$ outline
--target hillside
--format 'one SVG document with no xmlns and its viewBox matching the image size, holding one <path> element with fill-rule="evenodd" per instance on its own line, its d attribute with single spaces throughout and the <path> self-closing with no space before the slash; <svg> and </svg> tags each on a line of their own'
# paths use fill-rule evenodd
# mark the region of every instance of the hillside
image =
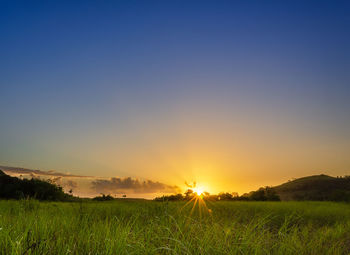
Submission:
<svg viewBox="0 0 350 255">
<path fill-rule="evenodd" d="M 350 177 L 333 177 L 321 174 L 323 175 L 317 175 L 300 178 L 288 182 L 274 187 L 273 188 L 282 200 L 306 200 L 329 201 L 350 201 Z"/>
</svg>

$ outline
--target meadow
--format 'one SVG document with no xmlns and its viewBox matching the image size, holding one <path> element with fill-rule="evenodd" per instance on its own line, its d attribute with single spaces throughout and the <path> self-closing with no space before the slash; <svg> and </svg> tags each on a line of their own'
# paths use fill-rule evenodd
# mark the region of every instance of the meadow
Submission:
<svg viewBox="0 0 350 255">
<path fill-rule="evenodd" d="M 343 203 L 323 202 L 208 202 L 206 207 L 192 209 L 192 205 L 184 206 L 186 202 L 125 201 L 121 200 L 106 202 L 41 202 L 34 200 L 4 201 L 0 202 L 0 254 L 166 254 L 318 254 L 350 254 L 350 204 Z"/>
</svg>

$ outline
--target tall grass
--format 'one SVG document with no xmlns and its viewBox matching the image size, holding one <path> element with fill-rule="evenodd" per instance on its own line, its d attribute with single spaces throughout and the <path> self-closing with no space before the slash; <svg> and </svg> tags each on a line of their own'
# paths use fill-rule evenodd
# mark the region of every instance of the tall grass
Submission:
<svg viewBox="0 0 350 255">
<path fill-rule="evenodd" d="M 70 203 L 38 202 L 31 199 L 21 201 L 0 201 L 0 254 L 294 254 L 350 254 L 350 205 L 341 203 L 319 202 L 213 202 L 206 205 L 212 210 L 194 210 L 191 215 L 191 206 L 184 207 L 184 202 L 123 201 Z"/>
</svg>

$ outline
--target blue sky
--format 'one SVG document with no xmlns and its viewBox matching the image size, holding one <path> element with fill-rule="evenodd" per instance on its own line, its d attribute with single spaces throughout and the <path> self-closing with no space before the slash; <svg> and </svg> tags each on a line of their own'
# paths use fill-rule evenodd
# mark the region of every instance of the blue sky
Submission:
<svg viewBox="0 0 350 255">
<path fill-rule="evenodd" d="M 198 180 L 216 190 L 233 187 L 242 190 L 265 184 L 277 183 L 288 178 L 323 172 L 338 175 L 349 174 L 350 124 L 349 112 L 350 106 L 350 3 L 345 1 L 24 1 L 0 1 L 0 115 L 1 119 L 0 148 L 0 164 L 74 172 L 78 174 L 110 176 L 129 176 L 150 178 L 179 185 L 185 181 Z"/>
</svg>

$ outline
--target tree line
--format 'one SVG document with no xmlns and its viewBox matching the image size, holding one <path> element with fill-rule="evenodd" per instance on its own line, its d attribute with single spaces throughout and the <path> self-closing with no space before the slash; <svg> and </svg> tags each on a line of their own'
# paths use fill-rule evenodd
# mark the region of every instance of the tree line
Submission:
<svg viewBox="0 0 350 255">
<path fill-rule="evenodd" d="M 258 190 L 243 194 L 244 195 L 239 196 L 238 193 L 230 193 L 224 192 L 217 194 L 213 195 L 207 192 L 203 192 L 200 197 L 206 200 L 215 201 L 280 201 L 280 198 L 273 188 L 269 187 L 263 187 Z M 191 189 L 187 189 L 184 194 L 179 193 L 179 194 L 157 197 L 153 200 L 158 201 L 184 201 L 193 199 L 195 196 L 199 196 Z"/>
</svg>

